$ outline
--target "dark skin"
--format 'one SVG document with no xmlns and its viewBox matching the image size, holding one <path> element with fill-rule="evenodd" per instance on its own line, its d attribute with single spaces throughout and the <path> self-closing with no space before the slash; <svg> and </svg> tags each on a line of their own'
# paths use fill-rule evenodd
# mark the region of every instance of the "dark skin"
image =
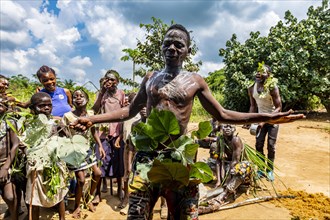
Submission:
<svg viewBox="0 0 330 220">
<path fill-rule="evenodd" d="M 117 90 L 117 86 L 119 82 L 118 78 L 113 74 L 109 74 L 108 76 L 101 79 L 102 84 L 100 93 L 99 93 L 95 102 L 92 108 L 95 112 L 100 112 L 102 105 L 101 101 L 104 94 L 107 93 L 113 96 L 115 95 Z M 118 177 L 117 179 L 118 187 L 118 196 L 122 201 L 123 197 L 123 193 L 121 189 L 122 178 Z M 100 201 L 101 189 L 101 182 L 99 182 L 96 192 L 94 202 L 97 203 Z M 102 180 L 103 183 L 102 192 L 106 192 L 107 190 L 107 186 L 106 177 L 103 177 Z M 116 140 L 115 143 L 115 147 L 120 148 L 120 142 L 122 138 L 120 135 Z"/>
<path fill-rule="evenodd" d="M 216 181 L 215 188 L 216 188 L 220 186 L 223 179 L 225 177 L 224 172 L 225 172 L 223 167 L 221 167 L 221 160 L 225 159 L 231 161 L 230 164 L 230 169 L 234 167 L 240 160 L 243 150 L 243 145 L 242 141 L 238 136 L 234 136 L 234 131 L 235 133 L 236 129 L 234 126 L 227 124 L 221 124 L 220 128 L 223 134 L 225 144 L 229 147 L 224 147 L 224 158 L 220 158 L 216 157 L 216 169 L 217 183 Z M 217 137 L 208 137 L 204 139 L 204 141 L 209 142 L 215 142 L 217 141 Z"/>
<path fill-rule="evenodd" d="M 9 86 L 10 85 L 8 80 L 5 78 L 0 78 L 0 99 L 2 99 L 6 102 L 12 103 L 16 103 L 14 104 L 20 107 L 25 107 L 25 103 L 22 103 L 18 101 L 13 97 L 8 95 L 6 92 L 8 90 Z"/>
<path fill-rule="evenodd" d="M 75 195 L 75 203 L 74 210 L 73 215 L 72 213 L 73 218 L 80 218 L 81 216 L 80 202 L 83 195 L 83 189 L 85 182 L 85 170 L 80 170 L 75 172 L 75 173 L 77 179 L 77 183 Z M 73 114 L 79 117 L 82 116 L 86 116 L 87 112 L 86 107 L 88 103 L 88 99 L 82 91 L 78 90 L 73 93 L 72 101 L 75 107 Z M 87 203 L 90 199 L 90 195 L 93 195 L 101 176 L 101 171 L 95 163 L 92 167 L 92 174 L 93 180 L 91 181 L 91 185 L 90 190 L 88 195 L 85 195 L 85 200 Z M 99 147 L 99 151 L 102 158 L 105 158 L 105 153 L 102 147 L 102 145 L 98 135 L 97 134 L 95 127 L 92 127 L 91 130 L 92 135 Z M 96 208 L 94 206 L 91 202 L 87 204 L 88 208 L 91 212 L 95 212 Z"/>
<path fill-rule="evenodd" d="M 42 74 L 39 79 L 40 82 L 46 90 L 50 92 L 54 92 L 56 89 L 56 75 L 52 72 L 50 70 L 50 72 Z M 64 88 L 64 90 L 68 98 L 68 103 L 70 106 L 74 106 L 72 104 L 72 96 L 70 90 Z M 20 107 L 26 108 L 31 104 L 29 100 L 28 102 L 20 104 Z"/>
<path fill-rule="evenodd" d="M 275 86 L 275 88 L 270 91 L 270 94 L 272 98 L 275 109 L 273 112 L 276 113 L 281 112 L 282 108 L 282 104 L 280 95 L 279 90 L 277 86 Z M 257 89 L 258 93 L 260 93 L 264 91 L 264 84 L 267 78 L 269 78 L 269 73 L 265 71 L 266 72 L 257 72 L 255 78 L 256 79 L 255 82 L 257 85 Z M 258 107 L 256 101 L 253 97 L 253 92 L 254 86 L 250 86 L 252 87 L 249 87 L 248 92 L 250 103 L 250 107 L 249 112 L 252 113 L 258 112 Z M 261 126 L 259 127 L 261 127 L 266 123 L 262 122 L 258 124 Z M 249 126 L 250 125 L 246 125 L 245 128 L 248 128 Z"/>
<path fill-rule="evenodd" d="M 214 117 L 222 123 L 241 124 L 259 122 L 265 122 L 273 124 L 278 123 L 285 123 L 294 121 L 305 117 L 301 114 L 297 115 L 290 115 L 293 111 L 274 113 L 276 114 L 260 113 L 244 113 L 228 110 L 222 107 L 212 95 L 205 80 L 201 76 L 196 73 L 190 73 L 182 70 L 182 63 L 190 51 L 186 33 L 180 30 L 171 30 L 165 35 L 162 50 L 166 62 L 165 69 L 159 72 L 148 73 L 142 81 L 140 89 L 130 105 L 112 112 L 104 114 L 87 117 L 82 117 L 73 123 L 71 123 L 71 127 L 78 129 L 84 130 L 96 123 L 113 122 L 123 121 L 133 117 L 146 105 L 148 115 L 152 108 L 163 110 L 171 110 L 176 116 L 181 128 L 181 134 L 185 133 L 188 124 L 192 109 L 194 97 L 198 97 L 203 107 Z"/>
<path fill-rule="evenodd" d="M 52 107 L 52 101 L 50 97 L 43 97 L 36 100 L 36 104 L 35 104 L 31 106 L 30 107 L 33 113 L 37 115 L 38 114 L 44 114 L 48 117 L 51 117 Z M 59 219 L 61 220 L 65 220 L 65 205 L 64 200 L 63 200 L 58 203 L 58 207 Z M 39 206 L 32 206 L 32 219 L 34 220 L 38 220 L 39 218 L 39 214 L 40 210 Z M 33 174 L 32 177 L 34 176 Z"/>
<path fill-rule="evenodd" d="M 135 147 L 130 139 L 127 140 L 128 148 L 127 164 L 125 164 L 125 171 L 128 172 L 124 175 L 128 177 L 131 172 L 132 165 L 133 163 L 133 159 L 135 151 Z M 127 177 L 125 180 L 124 178 L 124 195 L 125 195 L 122 202 L 121 202 L 120 206 L 124 208 L 127 205 L 129 197 L 129 182 Z M 133 127 L 140 122 L 144 122 L 145 123 L 147 118 L 146 109 L 147 108 L 142 108 L 141 112 L 140 110 L 141 119 L 137 121 L 132 124 L 132 129 L 133 131 Z"/>
<path fill-rule="evenodd" d="M 268 114 L 248 113 L 244 113 L 228 110 L 222 107 L 212 95 L 207 84 L 202 76 L 182 70 L 182 66 L 183 62 L 191 50 L 189 46 L 188 35 L 184 31 L 177 29 L 171 29 L 166 34 L 162 46 L 162 53 L 165 59 L 165 68 L 161 71 L 147 74 L 142 81 L 140 89 L 130 105 L 126 107 L 117 110 L 110 113 L 80 118 L 70 126 L 84 130 L 96 123 L 123 121 L 133 117 L 146 105 L 148 116 L 152 108 L 163 110 L 168 110 L 174 113 L 180 126 L 180 134 L 185 134 L 192 110 L 194 99 L 197 96 L 205 110 L 222 123 L 241 124 L 266 121 L 268 123 L 281 123 L 293 121 L 302 118 L 304 115 L 290 115 L 291 111 L 283 113 Z M 170 212 L 174 212 L 172 199 L 176 196 L 172 193 L 167 193 L 166 196 Z"/>
<path fill-rule="evenodd" d="M 9 174 L 8 172 L 14 160 L 19 144 L 19 140 L 15 132 L 11 129 L 10 128 L 9 134 L 10 146 L 5 146 L 5 148 L 0 148 L 0 161 L 5 161 L 0 170 L 0 185 L 1 195 L 4 200 L 8 206 L 9 211 L 11 214 L 11 219 L 16 220 L 18 220 L 18 208 L 16 192 L 15 185 L 10 181 L 8 181 Z M 6 111 L 7 111 L 7 107 L 2 103 L 0 101 L 0 116 L 1 118 Z M 9 152 L 9 155 L 7 155 L 7 152 Z"/>
<path fill-rule="evenodd" d="M 230 169 L 231 169 L 238 163 L 239 163 L 241 158 L 244 146 L 242 141 L 238 136 L 234 136 L 234 131 L 235 133 L 236 129 L 234 126 L 226 124 L 223 124 L 221 127 L 223 133 L 225 144 L 230 148 L 224 147 L 225 155 L 231 161 L 230 164 Z"/>
</svg>

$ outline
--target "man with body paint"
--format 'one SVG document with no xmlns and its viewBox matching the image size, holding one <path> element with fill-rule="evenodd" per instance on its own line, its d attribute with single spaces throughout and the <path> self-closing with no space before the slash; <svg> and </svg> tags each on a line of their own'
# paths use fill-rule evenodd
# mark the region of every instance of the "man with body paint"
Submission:
<svg viewBox="0 0 330 220">
<path fill-rule="evenodd" d="M 197 96 L 205 110 L 222 123 L 241 124 L 266 121 L 268 123 L 282 123 L 289 122 L 305 117 L 302 115 L 290 115 L 291 111 L 273 114 L 245 113 L 231 111 L 223 108 L 212 95 L 206 82 L 200 74 L 188 72 L 182 69 L 183 62 L 190 52 L 190 35 L 186 28 L 178 24 L 171 25 L 165 34 L 162 46 L 162 51 L 165 62 L 165 68 L 162 70 L 148 73 L 144 78 L 137 94 L 130 105 L 109 113 L 87 117 L 82 117 L 70 125 L 78 129 L 84 130 L 96 123 L 124 121 L 135 116 L 145 105 L 147 109 L 148 116 L 153 108 L 160 110 L 167 110 L 173 112 L 179 122 L 180 128 L 180 134 L 186 133 L 189 120 L 192 110 L 194 99 Z M 167 202 L 170 219 L 198 219 L 198 200 L 199 198 L 198 185 L 192 185 L 186 186 L 178 190 L 164 189 L 147 182 L 146 181 L 144 190 L 130 194 L 129 203 L 128 219 L 152 219 L 153 208 L 159 196 L 164 196 Z M 145 160 L 153 160 L 154 156 L 138 151 L 136 155 L 138 162 Z M 162 149 L 161 144 L 156 151 Z"/>
</svg>

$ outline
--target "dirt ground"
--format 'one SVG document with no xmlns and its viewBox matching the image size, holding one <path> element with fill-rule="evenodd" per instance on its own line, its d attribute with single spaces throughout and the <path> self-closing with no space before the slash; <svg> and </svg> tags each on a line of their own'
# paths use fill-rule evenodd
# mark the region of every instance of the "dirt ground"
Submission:
<svg viewBox="0 0 330 220">
<path fill-rule="evenodd" d="M 277 147 L 275 164 L 278 168 L 274 183 L 277 192 L 285 192 L 303 197 L 300 202 L 305 202 L 309 200 L 322 206 L 317 214 L 312 212 L 307 215 L 300 213 L 308 213 L 307 208 L 308 204 L 300 204 L 298 201 L 284 202 L 290 199 L 256 203 L 200 216 L 200 219 L 260 219 L 330 219 L 330 117 L 327 113 L 320 116 L 302 120 L 287 124 L 280 125 Z M 120 201 L 109 193 L 103 194 L 103 201 L 98 205 L 95 214 L 85 210 L 83 212 L 83 219 L 90 220 L 100 219 L 101 220 L 126 219 L 126 216 L 120 215 L 119 211 L 116 207 Z M 249 131 L 237 126 L 237 132 L 244 142 L 254 147 L 255 137 L 249 134 Z M 58 219 L 56 214 L 51 210 L 41 209 L 41 219 Z M 249 195 L 242 194 L 230 205 L 245 201 L 247 199 L 254 198 L 251 192 Z M 208 149 L 200 149 L 198 153 L 198 159 L 208 158 Z M 160 219 L 160 202 L 158 201 L 154 210 L 154 219 Z M 4 202 L 0 198 L 0 219 L 2 219 L 6 208 Z M 270 195 L 275 196 L 275 192 L 271 190 L 268 192 L 262 192 L 259 196 Z M 68 209 L 71 210 L 74 201 L 70 201 Z M 268 188 L 272 188 L 269 182 L 264 181 Z M 26 214 L 20 215 L 20 220 L 26 218 Z M 190 124 L 191 130 L 198 124 Z M 69 213 L 65 219 L 73 219 Z M 116 190 L 114 186 L 114 194 L 116 194 Z M 322 203 L 316 199 L 322 199 Z M 296 213 L 295 209 L 301 211 Z"/>
</svg>

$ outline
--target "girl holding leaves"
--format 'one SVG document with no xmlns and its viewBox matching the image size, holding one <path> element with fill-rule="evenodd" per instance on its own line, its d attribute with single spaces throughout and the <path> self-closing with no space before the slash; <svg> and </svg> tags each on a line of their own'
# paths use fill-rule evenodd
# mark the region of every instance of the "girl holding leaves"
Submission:
<svg viewBox="0 0 330 220">
<path fill-rule="evenodd" d="M 74 218 L 80 218 L 81 214 L 80 204 L 83 193 L 83 189 L 85 182 L 85 171 L 90 168 L 92 168 L 92 177 L 90 189 L 89 194 L 84 196 L 85 201 L 88 205 L 88 209 L 92 212 L 95 212 L 95 208 L 92 202 L 90 202 L 91 198 L 90 198 L 93 194 L 100 179 L 101 175 L 101 170 L 97 165 L 97 161 L 92 148 L 89 148 L 86 159 L 79 167 L 69 166 L 69 169 L 74 171 L 76 176 L 77 182 L 76 190 L 75 195 L 75 203 L 73 215 Z M 79 90 L 74 91 L 72 95 L 73 105 L 75 106 L 75 110 L 64 114 L 63 121 L 67 124 L 73 121 L 78 117 L 90 115 L 92 114 L 86 109 L 89 99 L 89 98 L 86 92 L 81 89 L 77 89 Z M 91 130 L 92 135 L 95 141 L 99 147 L 99 151 L 102 159 L 105 157 L 105 153 L 102 147 L 99 137 L 96 132 L 95 127 L 92 127 Z M 87 131 L 78 133 L 89 139 L 90 132 Z M 71 136 L 78 132 L 71 130 L 69 132 Z"/>
</svg>

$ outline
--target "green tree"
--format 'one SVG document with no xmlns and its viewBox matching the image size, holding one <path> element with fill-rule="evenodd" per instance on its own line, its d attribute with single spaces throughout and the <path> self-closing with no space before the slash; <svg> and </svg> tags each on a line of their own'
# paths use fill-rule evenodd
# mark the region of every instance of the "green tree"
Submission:
<svg viewBox="0 0 330 220">
<path fill-rule="evenodd" d="M 42 85 L 38 82 L 33 80 L 31 80 L 27 77 L 22 75 L 23 74 L 19 74 L 10 77 L 9 80 L 10 85 L 8 91 L 10 93 L 15 97 L 21 101 L 24 102 L 28 101 L 32 95 L 36 92 L 36 89 Z"/>
<path fill-rule="evenodd" d="M 250 85 L 259 62 L 263 61 L 272 67 L 274 75 L 278 79 L 284 110 L 291 108 L 300 109 L 307 109 L 310 102 L 315 96 L 319 98 L 321 102 L 330 113 L 330 40 L 330 19 L 329 4 L 328 0 L 323 0 L 322 6 L 316 8 L 312 7 L 308 8 L 307 18 L 298 22 L 296 18 L 292 15 L 290 11 L 286 11 L 284 21 L 279 21 L 276 26 L 272 27 L 268 36 L 261 37 L 259 32 L 250 32 L 250 38 L 243 44 L 239 43 L 235 34 L 227 41 L 225 49 L 221 48 L 219 51 L 219 55 L 224 57 L 226 82 L 224 91 L 225 97 L 225 106 L 229 108 L 244 111 L 248 110 L 249 103 L 246 89 Z"/>
<path fill-rule="evenodd" d="M 74 91 L 76 87 L 76 83 L 71 79 L 67 80 L 66 78 L 63 82 L 61 81 L 57 81 L 58 86 L 68 89 L 71 91 Z"/>
<path fill-rule="evenodd" d="M 169 26 L 161 21 L 163 20 L 152 17 L 153 24 L 140 24 L 140 28 L 144 28 L 146 32 L 145 37 L 145 41 L 138 40 L 137 46 L 135 49 L 127 48 L 122 50 L 126 55 L 121 58 L 121 60 L 126 61 L 133 61 L 133 79 L 136 74 L 142 77 L 149 71 L 157 70 L 161 70 L 164 66 L 164 61 L 162 55 L 161 47 L 163 40 L 166 31 L 170 25 L 174 24 L 173 20 Z M 184 64 L 184 68 L 189 71 L 195 72 L 199 71 L 199 68 L 202 63 L 201 61 L 194 63 L 192 60 L 192 56 L 194 56 L 198 49 L 193 39 L 192 40 L 191 49 L 192 47 L 191 56 L 188 56 Z M 126 79 L 122 79 L 124 84 L 132 85 L 136 85 L 132 80 Z M 139 68 L 139 70 L 135 70 L 135 65 L 140 65 L 144 67 Z"/>
</svg>

